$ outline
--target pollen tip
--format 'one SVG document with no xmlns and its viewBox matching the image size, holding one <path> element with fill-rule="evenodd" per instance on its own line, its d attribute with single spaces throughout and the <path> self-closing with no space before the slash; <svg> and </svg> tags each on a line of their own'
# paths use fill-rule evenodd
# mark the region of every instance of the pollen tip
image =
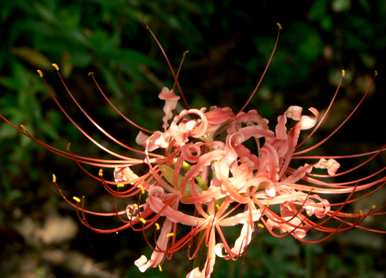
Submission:
<svg viewBox="0 0 386 278">
<path fill-rule="evenodd" d="M 117 188 L 122 188 L 126 185 L 123 183 L 118 183 L 116 184 Z"/>
<path fill-rule="evenodd" d="M 378 76 L 378 71 L 376 70 L 374 70 L 374 77 Z"/>
<path fill-rule="evenodd" d="M 36 70 L 36 71 L 40 78 L 43 78 L 44 76 L 43 71 L 39 69 Z"/>
<path fill-rule="evenodd" d="M 103 169 L 99 169 L 98 174 L 99 177 L 103 177 Z"/>
<path fill-rule="evenodd" d="M 145 219 L 141 217 L 138 219 L 141 223 L 146 224 L 147 223 L 146 219 Z"/>
<path fill-rule="evenodd" d="M 175 233 L 171 232 L 167 234 L 168 239 L 170 237 L 174 237 L 175 235 Z"/>
<path fill-rule="evenodd" d="M 264 225 L 262 223 L 258 223 L 257 226 L 262 229 L 264 229 Z"/>
<path fill-rule="evenodd" d="M 88 72 L 88 76 L 90 77 L 94 76 L 94 72 Z"/>
<path fill-rule="evenodd" d="M 377 206 L 374 204 L 370 207 L 373 209 L 376 209 Z"/>
<path fill-rule="evenodd" d="M 52 63 L 51 66 L 57 71 L 61 70 L 60 69 L 59 66 L 55 63 Z"/>
<path fill-rule="evenodd" d="M 143 194 L 145 193 L 145 190 L 143 186 L 141 185 L 137 185 L 137 188 L 140 189 L 142 195 Z"/>
<path fill-rule="evenodd" d="M 282 30 L 283 29 L 282 25 L 278 22 L 276 24 L 279 30 Z"/>
<path fill-rule="evenodd" d="M 52 182 L 55 183 L 56 183 L 57 179 L 56 175 L 53 173 L 52 176 Z"/>
<path fill-rule="evenodd" d="M 160 226 L 156 221 L 155 226 L 156 230 L 160 230 Z"/>
<path fill-rule="evenodd" d="M 158 265 L 158 268 L 160 272 L 163 272 L 163 269 L 161 265 Z"/>
<path fill-rule="evenodd" d="M 342 77 L 345 77 L 346 75 L 346 70 L 345 69 L 341 69 L 341 73 Z"/>
<path fill-rule="evenodd" d="M 81 201 L 79 197 L 75 196 L 71 197 L 74 198 L 72 199 L 78 203 L 82 202 Z"/>
</svg>

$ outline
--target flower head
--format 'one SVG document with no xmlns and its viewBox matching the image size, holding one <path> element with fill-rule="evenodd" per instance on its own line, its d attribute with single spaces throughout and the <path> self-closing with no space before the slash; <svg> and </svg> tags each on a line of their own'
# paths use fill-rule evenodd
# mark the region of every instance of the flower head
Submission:
<svg viewBox="0 0 386 278">
<path fill-rule="evenodd" d="M 364 191 L 372 193 L 385 185 L 384 167 L 365 177 L 337 182 L 335 178 L 344 178 L 383 152 L 385 148 L 358 154 L 322 156 L 309 154 L 329 139 L 342 125 L 324 139 L 312 145 L 305 146 L 312 135 L 316 132 L 327 116 L 338 92 L 337 90 L 327 110 L 322 114 L 312 106 L 305 114 L 301 106 L 289 106 L 272 126 L 257 110 L 244 111 L 251 97 L 239 112 L 235 112 L 229 107 L 177 108 L 180 97 L 176 95 L 174 89 L 163 87 L 158 97 L 164 101 L 162 124 L 162 130 L 152 131 L 140 126 L 124 116 L 107 97 L 92 75 L 98 90 L 108 103 L 132 125 L 140 129 L 136 138 L 138 147 L 128 146 L 106 132 L 80 105 L 69 90 L 59 74 L 65 89 L 76 105 L 97 129 L 108 138 L 134 155 L 121 154 L 105 147 L 81 128 L 66 111 L 54 95 L 52 97 L 67 118 L 93 143 L 114 159 L 103 159 L 81 155 L 68 150 L 61 150 L 47 144 L 11 123 L 0 114 L 1 119 L 19 130 L 39 144 L 56 154 L 74 160 L 92 178 L 102 183 L 108 192 L 114 196 L 127 199 L 128 204 L 122 211 L 98 212 L 87 209 L 82 200 L 76 197 L 71 201 L 57 185 L 58 191 L 67 202 L 79 212 L 81 222 L 95 232 L 110 233 L 130 228 L 137 231 L 155 230 L 157 238 L 153 244 L 153 251 L 149 259 L 143 254 L 134 263 L 142 273 L 149 268 L 160 267 L 165 260 L 184 247 L 188 247 L 190 260 L 196 258 L 203 248 L 206 255 L 204 264 L 191 270 L 186 277 L 210 277 L 217 257 L 227 260 L 235 260 L 243 254 L 251 243 L 253 235 L 264 226 L 273 237 L 291 236 L 303 242 L 320 242 L 334 234 L 354 228 L 382 233 L 386 231 L 366 227 L 363 222 L 366 217 L 384 214 L 372 208 L 367 212 L 343 212 L 345 206 L 360 199 L 355 193 Z M 124 223 L 116 228 L 103 229 L 92 226 L 87 219 L 87 215 L 119 218 Z M 366 161 L 341 172 L 339 160 L 369 157 Z M 113 173 L 113 180 L 105 179 L 102 172 L 97 176 L 86 169 L 84 165 L 104 168 Z M 227 229 L 238 229 L 238 236 L 232 243 L 227 236 Z M 335 201 L 329 196 L 346 195 L 344 201 Z M 355 112 L 364 99 L 364 96 L 344 122 Z M 139 165 L 143 165 L 140 171 L 133 170 Z M 308 132 L 308 136 L 302 137 L 302 132 Z M 176 80 L 178 75 L 171 70 Z M 322 234 L 318 238 L 315 233 Z M 251 96 L 255 95 L 256 87 Z"/>
</svg>

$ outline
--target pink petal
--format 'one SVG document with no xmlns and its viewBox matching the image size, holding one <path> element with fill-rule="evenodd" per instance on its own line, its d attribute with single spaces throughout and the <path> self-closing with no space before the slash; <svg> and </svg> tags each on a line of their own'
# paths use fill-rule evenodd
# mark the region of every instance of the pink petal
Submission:
<svg viewBox="0 0 386 278">
<path fill-rule="evenodd" d="M 301 118 L 303 108 L 299 106 L 290 106 L 285 113 L 285 116 L 288 118 L 292 119 L 296 121 L 299 121 Z"/>
<path fill-rule="evenodd" d="M 179 97 L 174 94 L 173 90 L 169 90 L 167 87 L 163 87 L 159 95 L 160 100 L 165 100 L 165 103 L 163 108 L 164 114 L 162 121 L 163 119 L 163 127 L 165 131 L 168 127 L 168 120 L 170 120 L 173 116 L 173 111 L 176 107 L 179 99 Z"/>
<path fill-rule="evenodd" d="M 140 130 L 136 137 L 136 143 L 141 146 L 145 146 L 146 144 L 146 140 L 147 140 L 149 136 L 144 133 L 141 131 Z"/>
<path fill-rule="evenodd" d="M 313 166 L 316 168 L 323 169 L 327 169 L 327 171 L 330 176 L 334 176 L 339 168 L 340 168 L 340 164 L 335 159 L 331 159 L 325 160 L 327 159 L 322 158 Z"/>
</svg>

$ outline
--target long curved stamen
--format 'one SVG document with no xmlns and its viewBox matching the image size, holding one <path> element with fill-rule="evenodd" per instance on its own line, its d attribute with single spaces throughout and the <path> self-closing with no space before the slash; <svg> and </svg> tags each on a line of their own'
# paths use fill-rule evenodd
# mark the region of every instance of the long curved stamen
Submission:
<svg viewBox="0 0 386 278">
<path fill-rule="evenodd" d="M 146 28 L 157 45 L 161 52 L 173 77 L 175 83 L 178 89 L 180 95 L 183 101 L 185 107 L 188 108 L 189 106 L 184 93 L 180 84 L 178 80 L 178 76 L 175 72 L 173 67 L 163 47 L 158 38 L 155 34 L 151 29 L 150 26 L 146 25 Z M 185 56 L 184 54 L 183 58 Z"/>
<path fill-rule="evenodd" d="M 96 79 L 94 74 L 93 72 L 89 72 L 89 74 L 88 74 L 91 78 L 97 89 L 97 90 L 102 96 L 112 109 L 118 114 L 128 123 L 134 127 L 146 133 L 151 133 L 153 132 L 149 130 L 130 119 L 122 113 L 114 103 L 109 99 L 99 83 Z"/>
<path fill-rule="evenodd" d="M 26 136 L 39 145 L 51 152 L 65 158 L 85 164 L 92 166 L 106 168 L 111 168 L 136 165 L 140 164 L 144 164 L 144 160 L 140 159 L 129 158 L 121 160 L 115 159 L 102 159 L 95 157 L 85 156 L 73 153 L 73 152 L 61 150 L 50 145 L 39 139 L 30 133 L 24 128 L 15 125 L 7 119 L 7 118 L 0 114 L 0 119 L 6 123 L 25 136 Z"/>
<path fill-rule="evenodd" d="M 367 156 L 386 151 L 386 145 L 383 145 L 382 147 L 376 150 L 361 153 L 346 155 L 307 155 L 301 156 L 295 155 L 291 158 L 294 160 L 303 159 L 319 159 L 323 158 L 328 159 L 346 159 L 357 158 Z"/>
<path fill-rule="evenodd" d="M 181 59 L 176 73 L 176 77 L 173 83 L 172 90 L 175 90 L 176 85 L 177 87 L 177 81 L 178 83 L 180 73 L 182 69 L 183 64 L 185 60 L 186 56 L 189 52 L 189 50 L 187 50 L 183 52 L 182 57 Z"/>
<path fill-rule="evenodd" d="M 334 178 L 346 175 L 355 171 L 363 167 L 375 159 L 381 152 L 376 152 L 378 153 L 375 153 L 367 159 L 364 161 L 346 170 L 335 174 L 334 177 Z M 306 174 L 309 176 L 319 178 L 330 178 L 331 176 L 327 174 L 315 174 L 309 173 L 311 174 Z"/>
<path fill-rule="evenodd" d="M 302 150 L 298 151 L 294 153 L 295 156 L 298 155 L 306 153 L 315 149 L 319 147 L 330 139 L 334 134 L 340 130 L 353 115 L 358 109 L 361 105 L 368 95 L 368 93 L 370 92 L 366 91 L 359 101 L 350 113 L 334 130 L 327 136 L 317 143 L 309 147 Z"/>
<path fill-rule="evenodd" d="M 144 154 L 144 151 L 139 150 L 129 146 L 123 143 L 114 137 L 112 136 L 95 121 L 85 110 L 79 103 L 73 95 L 68 87 L 59 71 L 57 70 L 56 72 L 58 77 L 66 92 L 69 95 L 71 99 L 79 109 L 86 118 L 101 132 L 108 138 L 120 146 L 129 150 L 140 154 Z M 57 98 L 55 96 L 55 103 L 58 104 L 59 102 Z M 64 110 L 63 106 L 60 105 L 62 111 Z"/>
<path fill-rule="evenodd" d="M 323 114 L 319 121 L 318 121 L 316 125 L 312 130 L 297 146 L 297 148 L 301 147 L 305 143 L 314 135 L 323 123 L 326 118 L 328 115 L 332 107 L 339 92 L 346 74 L 345 70 L 342 70 L 341 73 L 341 77 L 339 81 L 338 85 L 328 106 L 326 110 Z"/>
<path fill-rule="evenodd" d="M 275 41 L 274 46 L 272 50 L 268 60 L 262 73 L 255 87 L 251 93 L 250 93 L 249 97 L 245 103 L 239 111 L 240 112 L 246 109 L 246 108 L 250 103 L 255 95 L 259 89 L 261 84 L 264 79 L 267 72 L 272 62 L 273 58 L 278 46 L 280 35 L 280 33 L 282 29 L 282 27 L 280 23 L 277 23 L 277 27 L 278 27 L 277 31 L 277 35 Z"/>
</svg>

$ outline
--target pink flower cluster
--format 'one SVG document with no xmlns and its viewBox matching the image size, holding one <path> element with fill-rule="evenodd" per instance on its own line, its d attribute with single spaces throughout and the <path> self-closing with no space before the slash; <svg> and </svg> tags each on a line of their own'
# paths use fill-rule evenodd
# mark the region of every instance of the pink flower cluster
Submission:
<svg viewBox="0 0 386 278">
<path fill-rule="evenodd" d="M 253 235 L 259 230 L 265 228 L 272 236 L 280 238 L 289 235 L 302 242 L 315 243 L 325 240 L 334 234 L 356 228 L 373 232 L 385 233 L 386 231 L 365 226 L 363 222 L 367 217 L 386 214 L 374 208 L 364 212 L 345 212 L 342 208 L 381 189 L 385 184 L 384 167 L 364 177 L 352 179 L 348 175 L 364 166 L 386 150 L 385 146 L 373 151 L 357 154 L 326 156 L 308 154 L 323 144 L 346 122 L 362 103 L 366 95 L 360 101 L 347 118 L 328 136 L 315 144 L 305 146 L 324 121 L 337 95 L 338 88 L 325 112 L 321 114 L 312 106 L 305 115 L 300 106 L 290 106 L 272 125 L 255 110 L 234 112 L 228 107 L 195 108 L 178 109 L 179 96 L 167 88 L 162 88 L 159 98 L 165 101 L 162 130 L 151 131 L 138 125 L 123 115 L 107 97 L 92 75 L 98 90 L 112 108 L 131 125 L 140 129 L 135 142 L 142 148 L 136 148 L 125 144 L 110 134 L 81 106 L 58 73 L 60 79 L 66 92 L 83 114 L 100 132 L 117 145 L 131 152 L 131 156 L 114 151 L 91 136 L 75 121 L 53 94 L 51 96 L 59 108 L 72 124 L 90 141 L 114 159 L 106 159 L 78 154 L 69 149 L 63 150 L 50 145 L 32 135 L 24 127 L 15 125 L 0 113 L 0 119 L 53 153 L 76 162 L 89 177 L 101 183 L 110 194 L 116 197 L 126 199 L 128 203 L 125 209 L 108 212 L 93 211 L 85 207 L 84 200 L 78 197 L 68 198 L 53 175 L 53 181 L 62 197 L 77 211 L 83 224 L 98 233 L 114 233 L 130 228 L 144 233 L 146 241 L 154 249 L 149 259 L 144 254 L 134 262 L 141 272 L 157 267 L 161 269 L 164 261 L 187 245 L 189 252 L 188 259 L 192 260 L 205 254 L 205 262 L 188 273 L 187 277 L 210 277 L 217 257 L 227 260 L 235 260 L 243 254 L 251 243 Z M 117 218 L 124 223 L 114 228 L 96 228 L 87 219 L 88 215 Z M 339 173 L 340 165 L 338 159 L 365 158 L 367 159 Z M 157 238 L 153 244 L 146 236 L 147 229 L 154 232 Z M 228 238 L 227 229 L 238 230 L 237 238 Z M 96 176 L 84 166 L 101 168 Z M 113 178 L 104 178 L 103 169 L 113 172 Z M 308 135 L 300 140 L 302 131 L 307 131 Z M 346 176 L 344 182 L 334 180 Z M 346 196 L 337 201 L 336 195 Z M 355 193 L 366 191 L 360 195 Z M 334 196 L 333 202 L 329 196 Z"/>
<path fill-rule="evenodd" d="M 358 180 L 338 183 L 323 181 L 323 178 L 335 176 L 341 164 L 333 158 L 319 156 L 313 163 L 306 163 L 296 168 L 290 166 L 292 160 L 316 157 L 301 157 L 300 154 L 314 149 L 314 146 L 299 152 L 297 148 L 300 134 L 304 130 L 310 130 L 317 125 L 319 114 L 315 108 L 309 108 L 309 115 L 303 115 L 303 109 L 298 106 L 291 106 L 279 117 L 273 130 L 269 129 L 268 121 L 255 110 L 235 114 L 229 107 L 222 108 L 216 107 L 196 109 L 186 109 L 176 112 L 179 97 L 167 88 L 163 88 L 158 97 L 164 101 L 163 130 L 146 134 L 140 131 L 136 142 L 144 148 L 145 157 L 144 161 L 148 167 L 148 172 L 140 177 L 128 166 L 114 168 L 115 183 L 128 183 L 146 193 L 146 199 L 142 204 L 129 204 L 127 215 L 132 224 L 140 222 L 146 227 L 155 226 L 159 233 L 152 255 L 149 259 L 143 255 L 134 262 L 141 272 L 160 266 L 165 259 L 188 244 L 193 249 L 190 259 L 195 258 L 205 245 L 206 255 L 205 263 L 201 268 L 195 267 L 186 277 L 210 277 L 217 257 L 229 260 L 235 260 L 245 252 L 258 228 L 265 227 L 273 236 L 280 237 L 290 235 L 299 240 L 309 242 L 306 237 L 311 230 L 332 234 L 356 227 L 366 229 L 360 222 L 351 222 L 347 219 L 362 219 L 372 213 L 341 213 L 342 206 L 351 202 L 351 195 L 346 201 L 332 204 L 325 196 L 340 194 L 351 194 L 385 183 L 384 177 L 369 181 L 374 175 Z M 239 227 L 239 235 L 232 243 L 228 242 L 225 231 L 229 227 Z M 325 225 L 333 218 L 343 223 L 338 227 Z M 326 174 L 313 174 L 313 169 L 325 169 Z M 179 232 L 179 226 L 187 226 L 189 231 L 184 234 Z M 133 205 L 137 214 L 133 214 Z"/>
</svg>

